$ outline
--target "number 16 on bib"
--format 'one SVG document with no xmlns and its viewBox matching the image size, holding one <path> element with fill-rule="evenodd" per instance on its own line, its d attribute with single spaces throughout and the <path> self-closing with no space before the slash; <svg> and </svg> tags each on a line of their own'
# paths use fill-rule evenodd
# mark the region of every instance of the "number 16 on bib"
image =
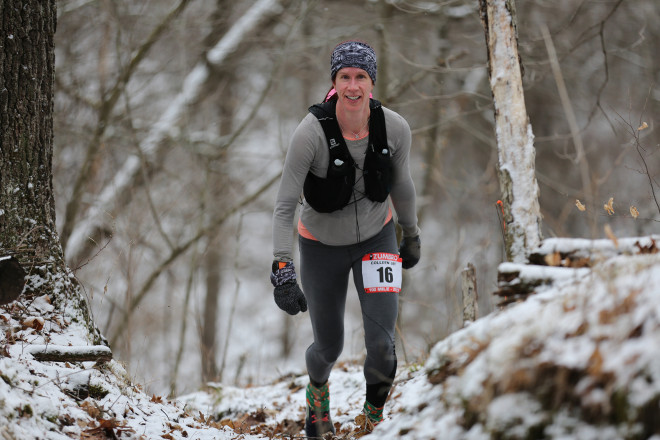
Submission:
<svg viewBox="0 0 660 440">
<path fill-rule="evenodd" d="M 364 256 L 362 260 L 362 271 L 364 287 L 366 293 L 390 292 L 399 293 L 401 289 L 402 279 L 402 260 L 399 255 L 390 253 L 369 253 Z"/>
</svg>

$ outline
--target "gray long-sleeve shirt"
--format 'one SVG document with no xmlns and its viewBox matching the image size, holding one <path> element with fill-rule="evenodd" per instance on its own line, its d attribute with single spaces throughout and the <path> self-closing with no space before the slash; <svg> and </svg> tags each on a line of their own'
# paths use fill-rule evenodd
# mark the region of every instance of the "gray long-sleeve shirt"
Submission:
<svg viewBox="0 0 660 440">
<path fill-rule="evenodd" d="M 276 260 L 292 260 L 293 233 L 292 226 L 306 176 L 309 171 L 320 177 L 325 177 L 327 173 L 329 154 L 326 138 L 322 128 L 316 117 L 310 113 L 303 119 L 294 132 L 286 157 L 273 217 L 273 253 Z M 368 138 L 357 140 L 346 139 L 347 146 L 357 165 L 355 190 L 352 202 L 342 209 L 331 213 L 318 213 L 303 200 L 300 221 L 311 235 L 322 243 L 330 245 L 347 245 L 366 240 L 376 235 L 383 227 L 390 214 L 389 202 L 377 203 L 366 198 L 362 174 Z M 411 131 L 405 119 L 395 112 L 383 107 L 387 133 L 387 142 L 391 152 L 394 171 L 394 182 L 389 196 L 396 212 L 397 220 L 405 236 L 413 236 L 418 234 L 415 187 L 409 169 L 409 155 L 411 147 Z"/>
</svg>

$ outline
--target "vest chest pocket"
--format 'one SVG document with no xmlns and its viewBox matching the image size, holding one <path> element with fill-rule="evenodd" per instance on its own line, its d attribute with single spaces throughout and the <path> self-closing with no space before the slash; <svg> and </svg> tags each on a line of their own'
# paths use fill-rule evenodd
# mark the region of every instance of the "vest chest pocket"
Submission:
<svg viewBox="0 0 660 440">
<path fill-rule="evenodd" d="M 309 172 L 306 177 L 303 188 L 303 194 L 307 203 L 315 210 L 322 213 L 328 213 L 333 212 L 347 206 L 350 201 L 353 191 L 353 187 L 356 172 L 352 162 L 344 162 L 339 165 L 334 164 L 328 167 L 328 174 L 326 178 L 321 178 Z"/>
<path fill-rule="evenodd" d="M 365 158 L 364 171 L 365 189 L 369 199 L 376 202 L 384 202 L 387 198 L 391 190 L 391 183 L 393 180 L 393 170 L 391 162 L 391 155 L 390 150 L 386 147 L 375 147 L 374 144 L 370 144 Z"/>
</svg>

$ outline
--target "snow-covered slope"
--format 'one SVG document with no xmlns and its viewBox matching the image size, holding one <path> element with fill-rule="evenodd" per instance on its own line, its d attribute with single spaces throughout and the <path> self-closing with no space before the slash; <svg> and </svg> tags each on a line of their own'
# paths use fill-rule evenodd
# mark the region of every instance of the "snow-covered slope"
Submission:
<svg viewBox="0 0 660 440">
<path fill-rule="evenodd" d="M 573 439 L 660 439 L 660 345 L 660 253 L 611 257 L 572 279 L 565 279 L 525 299 L 482 318 L 435 345 L 424 366 L 401 366 L 385 412 L 386 419 L 370 437 L 384 439 L 531 439 L 540 438 Z M 45 296 L 29 304 L 15 303 L 0 309 L 3 334 L 0 366 L 0 439 L 120 438 L 181 439 L 288 438 L 302 434 L 305 376 L 285 377 L 272 384 L 244 389 L 212 384 L 205 390 L 172 400 L 146 394 L 130 381 L 119 362 L 38 362 L 30 352 L 33 345 L 86 346 L 85 331 L 55 315 Z M 330 382 L 332 416 L 338 428 L 338 438 L 349 438 L 364 398 L 364 381 L 359 364 L 341 364 L 332 371 Z"/>
<path fill-rule="evenodd" d="M 646 439 L 660 432 L 660 336 L 660 253 L 651 255 L 618 256 L 596 265 L 588 275 L 529 297 L 526 301 L 490 315 L 455 333 L 434 347 L 425 369 L 430 383 L 419 384 L 419 392 L 411 392 L 404 403 L 395 404 L 395 415 L 381 428 L 388 433 L 380 438 L 454 438 L 477 439 L 503 438 L 622 439 Z"/>
</svg>

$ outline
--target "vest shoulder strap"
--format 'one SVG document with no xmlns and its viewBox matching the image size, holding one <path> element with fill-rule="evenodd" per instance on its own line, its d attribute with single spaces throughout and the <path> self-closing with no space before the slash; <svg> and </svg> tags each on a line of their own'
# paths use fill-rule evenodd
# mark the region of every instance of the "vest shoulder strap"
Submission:
<svg viewBox="0 0 660 440">
<path fill-rule="evenodd" d="M 319 120 L 327 139 L 330 150 L 333 150 L 335 146 L 346 145 L 338 123 L 336 117 L 336 100 L 331 101 L 318 104 L 309 107 L 309 111 Z M 384 114 L 380 101 L 374 99 L 370 99 L 370 106 L 371 112 L 369 124 L 369 144 L 378 146 L 387 145 L 387 135 Z"/>
<path fill-rule="evenodd" d="M 387 146 L 387 136 L 384 113 L 381 103 L 374 99 L 370 99 L 370 105 L 371 113 L 369 123 L 369 148 L 372 149 L 374 145 L 378 147 Z"/>
<path fill-rule="evenodd" d="M 315 104 L 308 109 L 319 121 L 325 134 L 330 154 L 330 161 L 333 162 L 338 159 L 352 163 L 353 161 L 336 118 L 336 100 L 326 102 L 319 104 Z"/>
</svg>

